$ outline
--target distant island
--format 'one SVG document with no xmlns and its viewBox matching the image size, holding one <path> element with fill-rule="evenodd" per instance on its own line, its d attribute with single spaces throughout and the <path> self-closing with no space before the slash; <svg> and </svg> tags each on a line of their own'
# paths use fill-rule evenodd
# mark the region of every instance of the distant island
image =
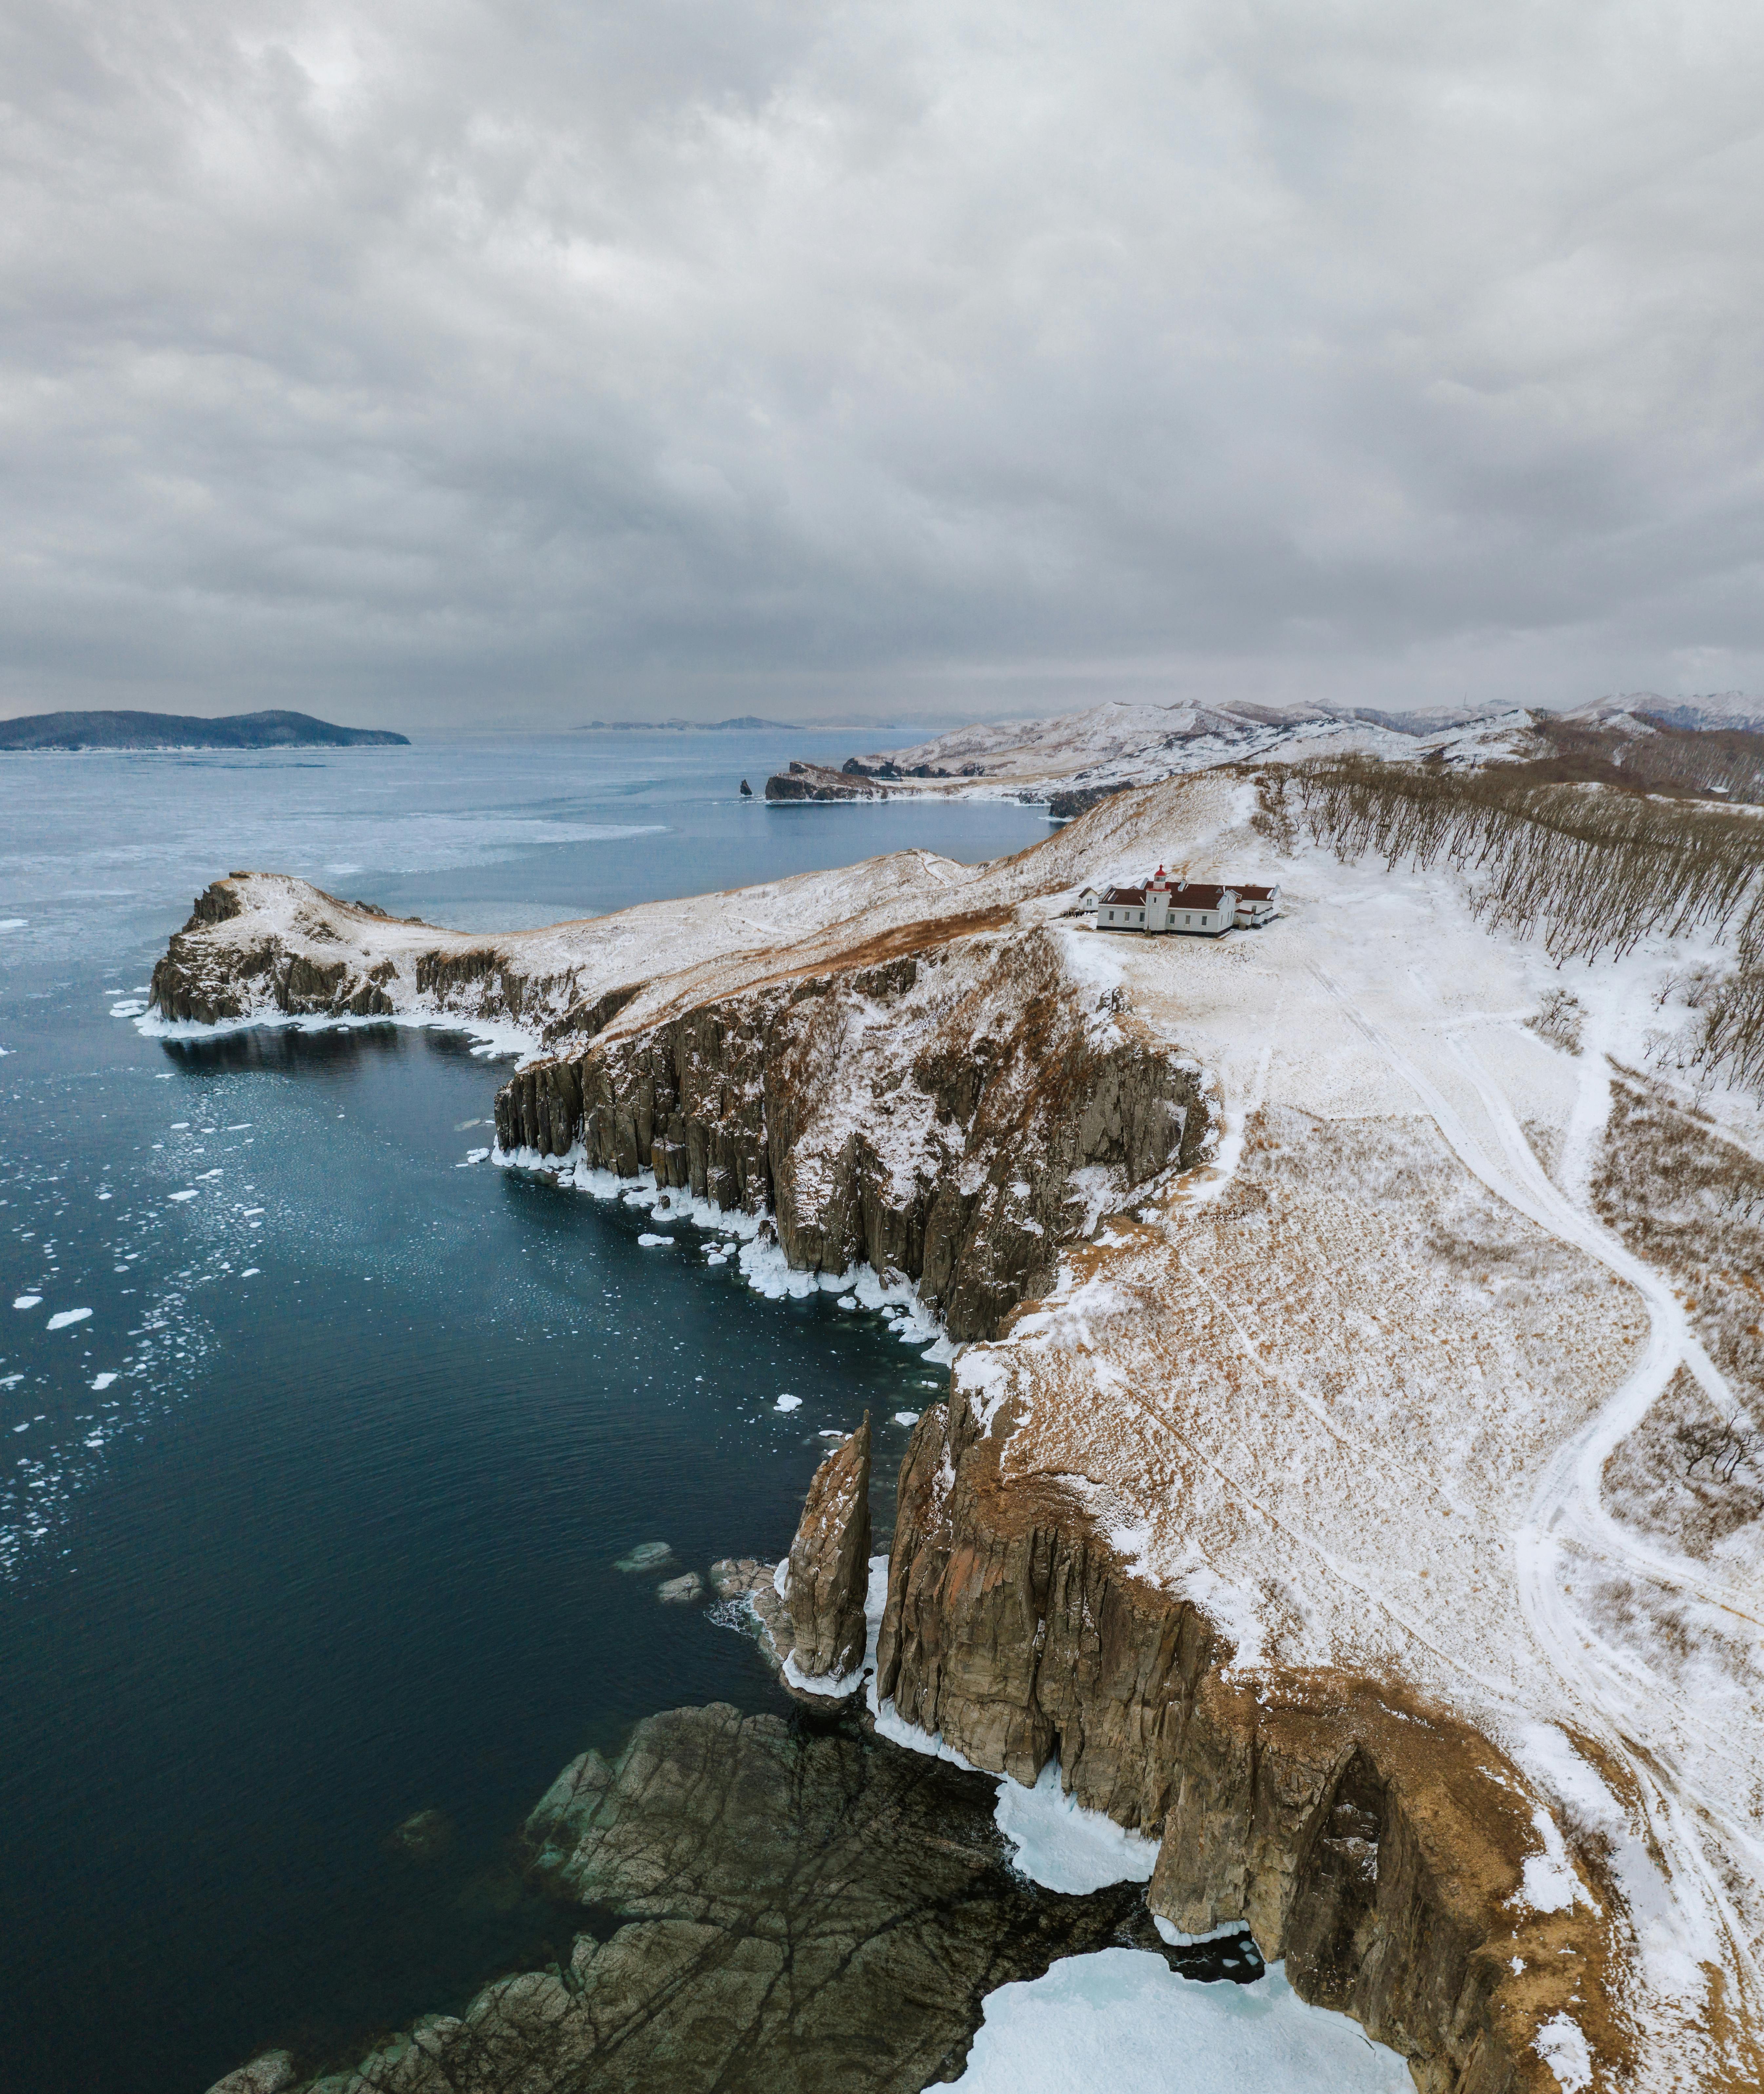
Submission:
<svg viewBox="0 0 1764 2094">
<path fill-rule="evenodd" d="M 674 719 L 651 721 L 595 719 L 580 724 L 577 731 L 642 731 L 711 732 L 768 730 L 784 732 L 798 731 L 800 723 L 781 723 L 756 716 L 738 716 L 713 722 L 704 722 Z"/>
<path fill-rule="evenodd" d="M 133 710 L 95 710 L 47 714 L 0 721 L 0 751 L 111 749 L 238 749 L 409 745 L 409 738 L 396 732 L 343 727 L 290 710 L 268 710 L 211 719 Z"/>
</svg>

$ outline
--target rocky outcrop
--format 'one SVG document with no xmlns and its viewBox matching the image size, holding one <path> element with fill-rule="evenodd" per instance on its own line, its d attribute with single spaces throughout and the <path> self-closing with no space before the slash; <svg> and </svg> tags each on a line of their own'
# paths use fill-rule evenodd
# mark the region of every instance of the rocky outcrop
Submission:
<svg viewBox="0 0 1764 2094">
<path fill-rule="evenodd" d="M 1123 1942 L 1158 1950 L 1137 1885 L 1079 1899 L 1031 1890 L 1003 1867 L 989 1782 L 854 1734 L 714 1705 L 650 1718 L 610 1765 L 592 1751 L 571 1763 L 532 1814 L 527 1827 L 540 1874 L 559 1896 L 580 1901 L 584 1927 L 567 1965 L 500 1980 L 457 2017 L 433 2017 L 382 2046 L 337 2086 L 357 2094 L 906 2094 L 959 2076 L 988 1992 L 1001 1983 L 1040 1975 L 1055 1958 Z"/>
<path fill-rule="evenodd" d="M 1126 1033 L 1073 987 L 1050 932 L 1009 930 L 948 939 L 866 966 L 797 975 L 735 997 L 707 1000 L 656 1027 L 610 1035 L 575 1057 L 540 1061 L 517 1073 L 496 1098 L 500 1147 L 561 1157 L 580 1143 L 589 1163 L 629 1178 L 642 1171 L 727 1209 L 771 1212 L 789 1263 L 800 1270 L 844 1272 L 859 1262 L 915 1279 L 955 1338 L 989 1335 L 1011 1307 L 1051 1285 L 1061 1249 L 1161 1171 L 1198 1162 L 1213 1138 L 1209 1088 L 1197 1062 Z"/>
<path fill-rule="evenodd" d="M 792 761 L 786 771 L 767 777 L 763 796 L 769 802 L 835 801 L 871 800 L 884 797 L 880 789 L 867 785 L 855 785 L 834 769 Z"/>
<path fill-rule="evenodd" d="M 209 2094 L 283 2094 L 297 2083 L 298 2076 L 292 2055 L 284 2049 L 268 2051 L 226 2075 L 209 2090 Z"/>
<path fill-rule="evenodd" d="M 871 1426 L 867 1411 L 858 1429 L 845 1439 L 815 1472 L 789 1555 L 784 1597 L 794 1628 L 790 1657 L 802 1679 L 837 1691 L 847 1682 L 854 1692 L 867 1640 L 866 1607 L 870 1550 Z"/>
<path fill-rule="evenodd" d="M 1135 789 L 1145 780 L 1134 780 L 1090 786 L 1055 789 L 1046 794 L 1046 804 L 1050 816 L 1060 819 L 1073 819 L 1101 802 L 1121 793 Z"/>
<path fill-rule="evenodd" d="M 1030 1783 L 1054 1756 L 1080 1801 L 1162 1841 L 1147 1902 L 1185 1935 L 1245 1922 L 1305 1998 L 1353 2014 L 1373 2037 L 1406 2055 L 1421 2094 L 1559 2094 L 1532 2040 L 1554 2012 L 1570 2012 L 1599 2057 L 1623 2049 L 1598 1979 L 1610 1940 L 1590 1899 L 1551 1914 L 1528 1910 L 1521 1892 L 1525 1858 L 1538 1847 L 1527 1785 L 1482 1736 L 1393 1687 L 1332 1672 L 1234 1677 L 1232 1649 L 1193 1604 L 1128 1574 L 1071 1492 L 1052 1479 L 1006 1479 L 998 1460 L 1008 1416 L 986 1433 L 960 1393 L 922 1418 L 904 1462 L 879 1657 L 878 1691 L 977 1764 Z"/>
</svg>

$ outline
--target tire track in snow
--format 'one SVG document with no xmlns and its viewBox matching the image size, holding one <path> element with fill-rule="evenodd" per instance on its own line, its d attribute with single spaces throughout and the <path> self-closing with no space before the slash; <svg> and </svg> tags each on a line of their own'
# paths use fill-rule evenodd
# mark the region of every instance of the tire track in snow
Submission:
<svg viewBox="0 0 1764 2094">
<path fill-rule="evenodd" d="M 1627 1769 L 1659 1850 L 1679 1861 L 1665 1885 L 1692 1939 L 1711 1935 L 1725 1943 L 1747 2019 L 1756 2022 L 1762 1986 L 1749 1935 L 1723 1881 L 1722 1860 L 1684 1820 L 1687 1805 L 1725 1842 L 1729 1857 L 1758 1853 L 1757 1838 L 1713 1799 L 1697 1793 L 1673 1764 L 1675 1757 L 1629 1735 L 1636 1689 L 1620 1693 L 1612 1675 L 1627 1673 L 1661 1710 L 1673 1711 L 1682 1698 L 1639 1659 L 1616 1652 L 1565 1605 L 1560 1568 L 1564 1542 L 1591 1502 L 1598 1543 L 1640 1583 L 1669 1583 L 1751 1621 L 1750 1610 L 1731 1608 L 1726 1591 L 1691 1566 L 1662 1558 L 1664 1581 L 1653 1570 L 1651 1551 L 1611 1519 L 1598 1499 L 1604 1461 L 1653 1405 L 1693 1345 L 1680 1303 L 1664 1282 L 1595 1223 L 1573 1209 L 1545 1175 L 1505 1099 L 1454 1036 L 1449 1042 L 1510 1158 L 1524 1153 L 1519 1184 L 1495 1166 L 1445 1096 L 1355 1005 L 1334 978 L 1314 962 L 1309 970 L 1360 1032 L 1414 1093 L 1456 1155 L 1488 1188 L 1548 1234 L 1579 1248 L 1636 1286 L 1650 1311 L 1649 1337 L 1643 1360 L 1595 1415 L 1560 1446 L 1544 1470 L 1527 1518 L 1514 1533 L 1519 1601 L 1533 1639 L 1587 1726 Z"/>
</svg>

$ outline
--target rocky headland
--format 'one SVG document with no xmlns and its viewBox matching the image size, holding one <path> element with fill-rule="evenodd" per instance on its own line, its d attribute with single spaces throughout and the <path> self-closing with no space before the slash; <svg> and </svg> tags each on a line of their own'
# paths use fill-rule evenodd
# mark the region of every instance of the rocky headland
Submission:
<svg viewBox="0 0 1764 2094">
<path fill-rule="evenodd" d="M 236 875 L 207 891 L 153 978 L 162 1022 L 462 1022 L 524 1045 L 495 1103 L 502 1158 L 580 1183 L 604 1173 L 758 1219 L 796 1270 L 909 1279 L 963 1351 L 902 1464 L 873 1688 L 882 1710 L 993 1774 L 1032 1783 L 1051 1759 L 1079 1801 L 1161 1843 L 1142 1908 L 1179 1938 L 1246 1927 L 1305 1998 L 1345 2011 L 1406 2058 L 1421 2094 L 1557 2094 L 1560 2088 L 1744 2085 L 1758 2056 L 1745 1953 L 1712 1939 L 1692 1999 L 1662 1988 L 1639 1885 L 1688 1900 L 1701 1850 L 1667 1846 L 1658 1765 L 1584 1680 L 1529 1577 L 1527 1531 L 1554 1453 L 1636 1375 L 1648 1322 L 1638 1284 L 1502 1174 L 1525 1140 L 1474 1067 L 1419 1093 L 1406 1054 L 1445 1017 L 1527 1009 L 1525 963 L 1429 896 L 1369 941 L 1315 868 L 1288 867 L 1288 915 L 1255 941 L 1106 941 L 1078 918 L 1080 884 L 1152 863 L 1225 875 L 1269 847 L 1252 780 L 1227 775 L 1109 797 L 1036 852 L 977 869 L 906 854 L 862 869 L 491 940 L 402 923 L 274 876 Z M 511 1979 L 362 2065 L 353 2089 L 921 2085 L 958 2069 L 985 1988 L 1138 1922 L 1136 1889 L 1097 1918 L 1004 1898 L 955 1771 L 886 1744 L 857 1712 L 817 1722 L 806 1704 L 796 1724 L 713 1708 L 650 1719 L 615 1763 L 578 1760 L 533 1814 L 536 1866 L 590 1914 L 570 1968 Z M 844 1683 L 853 1666 L 867 1553 L 855 1437 L 818 1475 L 780 1592 L 763 1604 L 756 1566 L 718 1566 L 725 1590 L 747 1590 L 806 1679 Z M 1534 1126 L 1566 1127 L 1576 1098 L 1537 1040 L 1509 1050 Z M 1393 956 L 1456 939 L 1449 989 L 1392 1012 Z M 910 2000 L 906 2031 L 863 2004 Z M 934 1953 L 898 1914 L 935 1914 Z M 778 1918 L 784 1883 L 815 1917 Z"/>
</svg>

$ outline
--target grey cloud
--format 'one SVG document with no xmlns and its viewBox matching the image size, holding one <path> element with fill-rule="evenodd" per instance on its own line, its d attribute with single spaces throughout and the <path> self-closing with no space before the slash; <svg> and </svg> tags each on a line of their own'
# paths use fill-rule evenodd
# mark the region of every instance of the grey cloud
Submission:
<svg viewBox="0 0 1764 2094">
<path fill-rule="evenodd" d="M 1572 699 L 1617 688 L 1712 689 L 1759 680 L 1764 35 L 1750 7 L 1258 3 L 1134 9 L 679 3 L 637 9 L 285 0 L 81 8 L 19 0 L 4 30 L 0 519 L 6 706 L 298 702 L 405 727 L 583 716 L 654 702 L 666 710 L 1068 705 L 1088 695 Z"/>
</svg>

